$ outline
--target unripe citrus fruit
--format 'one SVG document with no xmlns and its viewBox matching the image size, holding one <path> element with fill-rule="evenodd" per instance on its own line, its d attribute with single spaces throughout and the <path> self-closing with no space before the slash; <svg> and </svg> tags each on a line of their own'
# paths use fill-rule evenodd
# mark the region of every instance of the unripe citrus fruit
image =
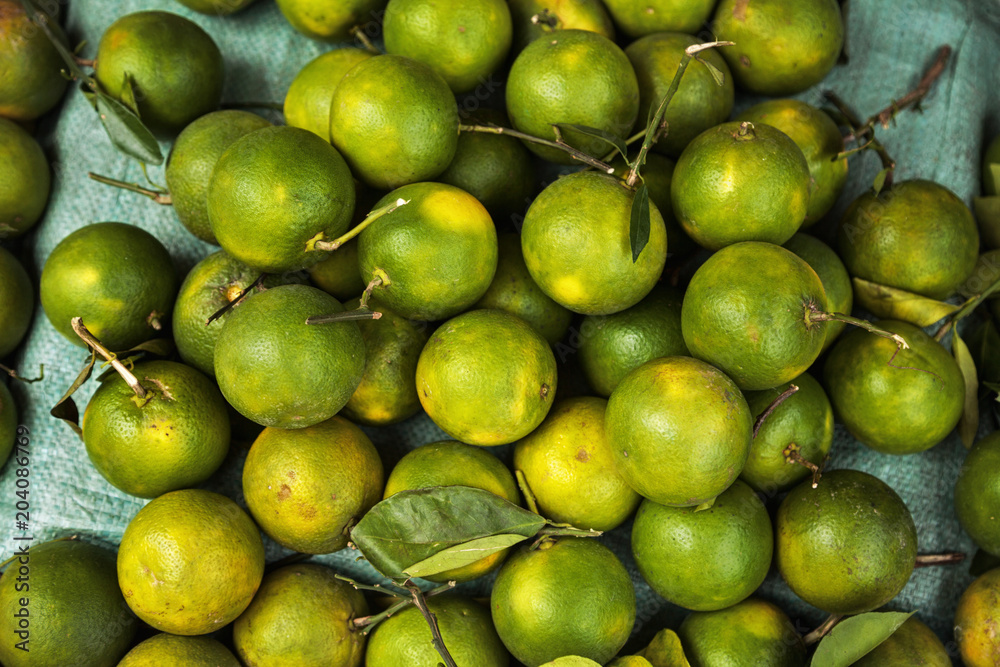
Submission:
<svg viewBox="0 0 1000 667">
<path fill-rule="evenodd" d="M 49 163 L 38 142 L 16 123 L 0 117 L 0 238 L 19 236 L 36 224 L 41 217 L 48 202 L 51 184 Z"/>
<path fill-rule="evenodd" d="M 1000 613 L 1000 567 L 989 571 L 979 577 L 969 585 L 960 598 L 955 614 L 954 625 L 955 636 L 963 665 L 967 667 L 993 667 L 1000 656 L 1000 638 L 995 630 L 997 619 Z"/>
<path fill-rule="evenodd" d="M 314 39 L 332 42 L 342 41 L 350 37 L 350 29 L 368 22 L 377 22 L 381 16 L 381 10 L 386 6 L 386 0 L 340 0 L 333 4 L 326 0 L 278 0 L 277 4 L 282 13 L 291 25 L 301 33 Z"/>
<path fill-rule="evenodd" d="M 853 307 L 853 288 L 851 279 L 838 255 L 826 244 L 813 236 L 800 232 L 784 243 L 783 247 L 800 257 L 815 271 L 823 286 L 827 299 L 825 311 L 850 315 Z M 847 326 L 845 322 L 837 321 L 829 321 L 826 325 L 826 334 L 823 344 L 823 350 L 827 349 Z"/>
<path fill-rule="evenodd" d="M 915 617 L 910 617 L 888 638 L 859 660 L 853 663 L 853 667 L 882 667 L 888 665 L 927 667 L 951 667 L 953 662 L 945 646 L 933 631 Z"/>
<path fill-rule="evenodd" d="M 206 636 L 184 636 L 161 633 L 139 643 L 128 652 L 117 667 L 157 667 L 170 664 L 188 667 L 242 667 L 234 655 L 221 642 Z"/>
<path fill-rule="evenodd" d="M 995 555 L 1000 554 L 1000 532 L 997 528 L 997 518 L 1000 513 L 1000 477 L 997 473 L 1000 468 L 1000 434 L 994 432 L 978 442 L 968 454 L 960 470 L 955 489 L 955 509 L 960 524 L 978 546 L 988 553 Z"/>
<path fill-rule="evenodd" d="M 10 354 L 20 343 L 29 329 L 34 305 L 34 288 L 27 273 L 17 258 L 4 248 L 0 247 L 0 360 Z"/>
<path fill-rule="evenodd" d="M 806 647 L 789 617 L 775 605 L 759 598 L 749 598 L 731 607 L 716 611 L 691 613 L 677 630 L 687 658 L 693 665 L 700 667 L 799 667 L 805 664 Z"/>
<path fill-rule="evenodd" d="M 346 47 L 332 50 L 318 56 L 303 67 L 292 82 L 286 95 L 283 106 L 284 115 L 288 125 L 311 131 L 327 141 L 331 141 L 330 128 L 330 117 L 333 94 L 344 75 L 357 64 L 372 57 L 372 52 L 357 48 Z"/>
<path fill-rule="evenodd" d="M 18 435 L 18 412 L 10 391 L 5 383 L 0 382 L 0 462 L 6 462 L 13 450 Z"/>
<path fill-rule="evenodd" d="M 180 3 L 193 10 L 203 14 L 218 16 L 227 16 L 242 10 L 251 4 L 255 0 L 178 0 Z"/>
<path fill-rule="evenodd" d="M 21 3 L 16 0 L 1 0 L 0 5 L 0 117 L 22 121 L 34 119 L 48 111 L 59 101 L 68 83 L 61 73 L 65 65 L 58 52 L 41 29 L 33 24 Z M 38 12 L 39 17 L 58 38 L 66 42 L 66 38 L 57 21 L 42 12 Z"/>
<path fill-rule="evenodd" d="M 508 0 L 513 24 L 513 53 L 518 53 L 532 41 L 540 37 L 546 36 L 557 30 L 575 29 L 595 32 L 611 40 L 615 39 L 615 28 L 602 0 L 560 0 L 556 4 L 545 0 Z M 533 20 L 536 15 L 545 20 Z"/>
<path fill-rule="evenodd" d="M 715 0 L 646 0 L 640 3 L 633 0 L 606 0 L 605 3 L 616 23 L 630 37 L 639 37 L 653 33 L 671 32 L 694 33 L 699 31 L 710 15 L 715 4 Z"/>
</svg>

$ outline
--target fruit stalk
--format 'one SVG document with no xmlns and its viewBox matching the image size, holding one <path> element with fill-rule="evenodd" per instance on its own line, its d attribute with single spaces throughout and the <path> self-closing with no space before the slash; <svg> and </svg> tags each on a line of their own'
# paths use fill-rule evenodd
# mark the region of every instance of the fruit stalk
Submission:
<svg viewBox="0 0 1000 667">
<path fill-rule="evenodd" d="M 432 635 L 432 643 L 444 661 L 445 667 L 458 667 L 444 643 L 435 615 L 430 611 L 428 607 L 422 591 L 414 584 L 408 583 L 407 587 L 410 591 L 413 599 L 413 603 L 425 618 L 430 627 Z"/>
<path fill-rule="evenodd" d="M 20 375 L 17 370 L 9 368 L 0 363 L 0 371 L 8 375 L 13 379 L 29 384 L 40 381 L 44 378 L 44 364 L 40 364 L 39 376 L 35 378 L 26 378 Z"/>
<path fill-rule="evenodd" d="M 803 637 L 804 643 L 808 646 L 817 643 L 831 631 L 844 617 L 838 614 L 831 614 L 823 623 L 814 630 Z"/>
<path fill-rule="evenodd" d="M 553 141 L 530 135 L 512 129 L 494 125 L 469 125 L 459 124 L 459 131 L 487 133 L 502 135 L 508 135 L 522 140 L 547 146 L 566 152 L 573 158 L 608 174 L 614 173 L 612 168 L 608 164 L 574 148 L 562 140 L 557 127 L 553 126 L 558 140 Z"/>
<path fill-rule="evenodd" d="M 372 211 L 368 214 L 362 222 L 341 236 L 331 241 L 322 240 L 322 232 L 307 243 L 306 251 L 333 251 L 340 247 L 358 235 L 373 222 L 385 215 L 387 215 L 410 202 L 410 200 L 397 199 L 394 203 L 388 205 Z"/>
<path fill-rule="evenodd" d="M 812 472 L 812 488 L 817 488 L 822 474 L 823 465 L 827 462 L 825 458 L 823 464 L 818 466 L 800 455 L 800 447 L 795 443 L 790 443 L 782 452 L 787 464 L 796 464 L 804 466 Z"/>
<path fill-rule="evenodd" d="M 753 429 L 753 438 L 757 437 L 759 431 L 768 417 L 786 400 L 795 393 L 799 391 L 799 387 L 795 385 L 790 385 L 788 389 L 781 393 L 761 414 L 756 420 Z"/>
<path fill-rule="evenodd" d="M 101 355 L 121 376 L 139 399 L 146 399 L 147 393 L 136 377 L 122 362 L 117 359 L 117 355 L 106 348 L 85 326 L 81 317 L 74 317 L 71 321 L 71 325 L 75 333 L 92 349 Z"/>
<path fill-rule="evenodd" d="M 892 340 L 897 346 L 897 350 L 901 350 L 909 349 L 909 346 L 901 336 L 876 327 L 869 322 L 864 320 L 839 313 L 833 313 L 821 311 L 813 304 L 809 302 L 806 307 L 805 317 L 807 324 L 811 323 L 834 320 L 857 326 L 873 334 Z"/>
<path fill-rule="evenodd" d="M 918 555 L 915 563 L 915 567 L 927 567 L 941 565 L 957 564 L 962 562 L 966 559 L 966 554 L 962 552 L 948 552 L 950 553 L 936 554 Z"/>
<path fill-rule="evenodd" d="M 205 322 L 206 326 L 211 324 L 214 321 L 220 318 L 237 305 L 254 289 L 261 285 L 267 274 L 262 272 L 251 284 L 244 289 L 232 300 L 210 316 Z"/>
</svg>

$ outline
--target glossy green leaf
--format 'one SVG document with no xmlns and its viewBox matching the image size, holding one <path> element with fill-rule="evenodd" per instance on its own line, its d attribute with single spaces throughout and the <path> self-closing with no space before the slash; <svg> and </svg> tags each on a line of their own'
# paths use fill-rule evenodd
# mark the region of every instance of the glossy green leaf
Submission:
<svg viewBox="0 0 1000 667">
<path fill-rule="evenodd" d="M 136 117 L 141 119 L 141 115 L 139 111 L 133 76 L 127 70 L 124 74 L 124 78 L 122 90 L 122 102 Z"/>
<path fill-rule="evenodd" d="M 1000 248 L 1000 195 L 990 197 L 976 197 L 973 201 L 973 209 L 980 228 L 982 239 L 985 245 L 991 248 Z"/>
<path fill-rule="evenodd" d="M 927 327 L 958 310 L 959 306 L 932 299 L 918 294 L 868 281 L 854 277 L 853 281 L 855 302 L 879 318 L 900 320 L 908 322 L 920 327 Z"/>
<path fill-rule="evenodd" d="M 825 637 L 821 640 L 810 663 L 811 667 L 848 667 L 871 651 L 893 634 L 914 612 L 907 613 L 895 612 L 870 612 L 847 618 L 840 623 Z"/>
<path fill-rule="evenodd" d="M 629 237 L 633 263 L 635 263 L 648 242 L 650 233 L 650 215 L 648 189 L 643 182 L 638 188 L 634 196 L 631 208 Z"/>
<path fill-rule="evenodd" d="M 725 82 L 725 75 L 721 70 L 710 62 L 700 57 L 695 56 L 695 60 L 705 66 L 715 81 L 717 85 L 722 86 Z"/>
<path fill-rule="evenodd" d="M 873 188 L 877 196 L 880 193 L 884 187 L 888 174 L 892 171 L 892 167 L 886 167 L 878 172 L 873 183 Z"/>
<path fill-rule="evenodd" d="M 454 546 L 439 552 L 405 569 L 404 574 L 411 577 L 423 577 L 432 576 L 453 569 L 469 565 L 517 544 L 527 539 L 525 535 L 515 534 L 500 534 L 477 539 Z"/>
<path fill-rule="evenodd" d="M 621 154 L 623 158 L 627 158 L 627 145 L 623 138 L 598 128 L 574 124 L 561 123 L 556 126 L 563 131 L 570 130 L 602 140 L 615 149 Z"/>
<path fill-rule="evenodd" d="M 963 412 L 958 425 L 958 431 L 963 443 L 967 449 L 972 447 L 979 426 L 978 380 L 976 368 L 969 349 L 959 335 L 956 328 L 952 333 L 952 349 L 954 357 L 962 373 L 965 384 L 965 399 Z"/>
<path fill-rule="evenodd" d="M 650 644 L 644 650 L 642 655 L 651 663 L 652 667 L 691 667 L 686 657 L 679 637 L 673 630 L 665 629 L 657 633 Z"/>
<path fill-rule="evenodd" d="M 392 579 L 405 579 L 407 570 L 441 552 L 483 538 L 500 535 L 520 535 L 526 538 L 534 536 L 546 523 L 543 518 L 483 489 L 461 486 L 445 486 L 403 491 L 382 501 L 369 510 L 351 532 L 351 541 L 380 573 Z"/>
<path fill-rule="evenodd" d="M 79 411 L 72 396 L 91 376 L 97 356 L 95 351 L 91 351 L 90 357 L 72 384 L 50 411 L 51 415 L 67 423 L 76 434 L 82 437 L 82 430 L 79 425 Z"/>
<path fill-rule="evenodd" d="M 158 143 L 150 130 L 143 125 L 140 119 L 122 103 L 99 90 L 96 95 L 96 105 L 98 114 L 105 129 L 114 146 L 123 153 L 140 161 L 157 165 L 163 163 L 163 157 Z"/>
</svg>

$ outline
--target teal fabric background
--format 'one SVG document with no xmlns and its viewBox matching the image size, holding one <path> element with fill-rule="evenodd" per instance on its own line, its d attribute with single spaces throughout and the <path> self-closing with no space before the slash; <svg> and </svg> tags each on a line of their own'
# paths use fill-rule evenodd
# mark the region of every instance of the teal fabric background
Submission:
<svg viewBox="0 0 1000 667">
<path fill-rule="evenodd" d="M 799 97 L 820 105 L 822 90 L 835 90 L 865 118 L 914 86 L 942 43 L 955 48 L 947 69 L 923 105 L 923 113 L 903 113 L 894 127 L 879 134 L 898 163 L 896 179 L 925 178 L 945 184 L 968 202 L 979 192 L 979 160 L 983 141 L 999 133 L 998 96 L 1000 84 L 1000 0 L 848 0 L 848 62 L 837 66 L 821 85 Z M 14 392 L 31 439 L 31 532 L 37 542 L 76 534 L 113 547 L 144 501 L 126 496 L 108 485 L 91 466 L 82 443 L 69 428 L 47 414 L 85 362 L 85 353 L 58 335 L 38 308 L 29 340 L 13 361 L 28 376 L 44 363 L 45 381 L 30 385 L 15 383 Z M 89 170 L 132 182 L 143 180 L 138 164 L 113 151 L 92 109 L 79 92 L 70 89 L 60 109 L 41 122 L 38 135 L 55 169 L 52 199 L 43 222 L 18 247 L 35 280 L 52 248 L 69 232 L 96 221 L 127 221 L 150 231 L 165 243 L 182 274 L 213 249 L 184 231 L 171 210 L 131 193 L 102 186 L 86 178 Z M 185 15 L 205 28 L 219 44 L 226 60 L 225 102 L 282 101 L 293 76 L 311 59 L 328 48 L 293 31 L 271 0 L 261 0 L 245 11 L 228 18 L 205 17 L 167 0 L 72 0 L 62 12 L 72 41 L 88 41 L 82 55 L 92 57 L 102 32 L 116 17 L 139 10 L 164 9 Z M 951 494 L 965 451 L 955 434 L 927 453 L 905 457 L 883 456 L 860 445 L 838 426 L 831 467 L 859 468 L 880 477 L 900 493 L 915 517 L 922 554 L 961 549 L 971 556 L 975 548 L 955 519 Z M 951 643 L 951 621 L 958 597 L 971 580 L 966 565 L 920 569 L 889 607 L 902 610 L 918 609 L 920 617 Z M 635 643 L 664 626 L 675 627 L 686 613 L 659 598 L 642 581 L 630 555 L 627 525 L 600 538 L 619 554 L 635 581 L 639 605 Z M 397 427 L 367 431 L 382 453 L 387 469 L 409 448 L 446 437 L 423 414 Z M 773 571 L 759 594 L 778 602 L 805 632 L 822 621 L 824 614 L 796 599 Z M 851 158 L 851 177 L 842 199 L 821 230 L 828 231 L 846 204 L 868 187 L 879 167 L 875 155 L 864 154 Z M 10 464 L 0 472 L 0 557 L 13 551 L 15 478 Z M 247 448 L 235 444 L 223 469 L 205 486 L 241 501 L 240 470 Z M 372 581 L 378 576 L 352 551 L 317 558 L 352 576 Z M 96 384 L 91 381 L 76 396 L 81 412 Z M 490 580 L 466 585 L 468 592 L 487 594 Z M 986 410 L 980 434 L 994 429 L 992 410 Z M 269 562 L 287 553 L 268 540 Z M 163 182 L 161 168 L 149 170 L 154 180 Z"/>
</svg>

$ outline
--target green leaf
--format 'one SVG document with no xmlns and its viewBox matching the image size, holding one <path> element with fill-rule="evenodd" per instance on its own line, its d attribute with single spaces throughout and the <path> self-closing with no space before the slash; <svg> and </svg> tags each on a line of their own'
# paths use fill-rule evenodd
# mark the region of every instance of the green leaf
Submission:
<svg viewBox="0 0 1000 667">
<path fill-rule="evenodd" d="M 648 189 L 643 182 L 636 191 L 631 208 L 629 237 L 633 263 L 635 263 L 648 242 L 650 233 L 650 215 Z"/>
<path fill-rule="evenodd" d="M 404 572 L 408 577 L 423 577 L 432 576 L 439 573 L 471 564 L 524 541 L 526 536 L 518 534 L 500 534 L 469 541 L 441 551 L 422 561 L 408 567 Z"/>
<path fill-rule="evenodd" d="M 67 423 L 76 434 L 82 437 L 82 430 L 79 425 L 79 411 L 72 396 L 91 376 L 97 355 L 95 351 L 91 351 L 91 356 L 74 381 L 64 394 L 50 411 L 51 415 Z"/>
<path fill-rule="evenodd" d="M 718 86 L 723 86 L 725 82 L 725 75 L 720 69 L 708 61 L 697 55 L 694 59 L 706 67 Z"/>
<path fill-rule="evenodd" d="M 810 664 L 811 667 L 848 667 L 871 651 L 893 634 L 914 612 L 907 613 L 895 612 L 869 612 L 845 619 L 840 623 L 825 637 L 820 642 Z"/>
<path fill-rule="evenodd" d="M 134 80 L 131 74 L 127 70 L 124 74 L 124 78 L 122 90 L 122 102 L 137 118 L 141 118 L 139 110 L 134 84 Z"/>
<path fill-rule="evenodd" d="M 892 171 L 892 167 L 887 167 L 879 171 L 874 180 L 873 187 L 876 195 L 879 195 L 883 188 L 888 174 Z"/>
<path fill-rule="evenodd" d="M 978 387 L 977 371 L 970 352 L 967 346 L 958 334 L 957 328 L 953 328 L 952 335 L 952 349 L 954 357 L 962 373 L 965 384 L 965 399 L 963 412 L 958 425 L 958 431 L 964 445 L 967 449 L 972 447 L 978 430 L 979 420 Z"/>
<path fill-rule="evenodd" d="M 1000 557 L 995 556 L 986 552 L 981 549 L 978 549 L 972 559 L 969 568 L 969 574 L 974 577 L 978 577 L 987 572 L 1000 566 Z"/>
<path fill-rule="evenodd" d="M 855 301 L 878 318 L 902 320 L 920 327 L 927 327 L 958 310 L 959 306 L 939 301 L 914 293 L 864 280 L 854 277 L 853 281 Z"/>
<path fill-rule="evenodd" d="M 627 158 L 627 146 L 624 138 L 618 136 L 600 129 L 581 125 L 560 123 L 556 126 L 563 130 L 570 130 L 602 140 L 617 150 L 623 157 Z"/>
<path fill-rule="evenodd" d="M 407 578 L 406 570 L 452 547 L 495 535 L 520 535 L 526 538 L 534 536 L 546 523 L 543 518 L 483 489 L 461 486 L 446 486 L 402 491 L 375 505 L 351 531 L 351 540 L 373 567 L 385 576 L 397 580 Z"/>
<path fill-rule="evenodd" d="M 991 248 L 1000 248 L 1000 196 L 992 196 L 990 197 L 977 197 L 973 199 L 973 209 L 979 225 L 984 244 Z"/>
<path fill-rule="evenodd" d="M 651 663 L 652 667 L 690 667 L 678 635 L 670 629 L 664 629 L 657 633 L 650 644 L 644 650 L 642 655 Z"/>
<path fill-rule="evenodd" d="M 96 107 L 102 123 L 114 146 L 123 153 L 140 161 L 157 165 L 163 163 L 163 157 L 158 143 L 148 128 L 143 125 L 139 118 L 123 104 L 105 93 L 98 91 L 96 95 Z"/>
</svg>

